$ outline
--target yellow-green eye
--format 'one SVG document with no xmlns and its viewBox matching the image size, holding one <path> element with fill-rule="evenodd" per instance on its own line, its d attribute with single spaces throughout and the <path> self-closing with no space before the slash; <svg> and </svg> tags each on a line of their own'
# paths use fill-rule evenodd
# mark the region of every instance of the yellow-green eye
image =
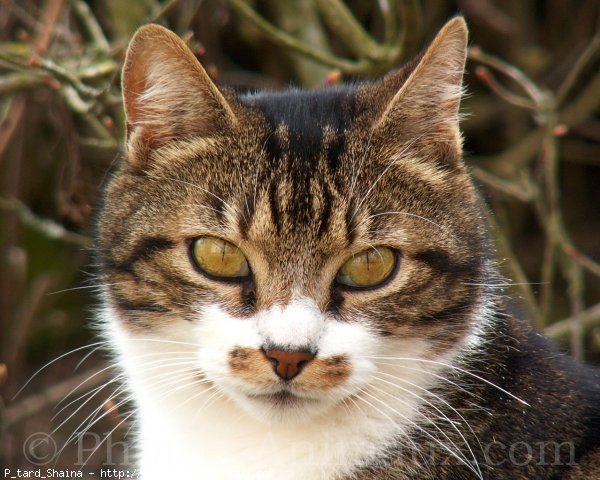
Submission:
<svg viewBox="0 0 600 480">
<path fill-rule="evenodd" d="M 214 277 L 227 278 L 246 277 L 249 273 L 249 266 L 246 258 L 240 249 L 234 245 L 226 241 L 219 238 L 208 236 L 204 236 L 194 240 L 191 247 L 191 254 L 197 266 L 206 273 Z"/>
<path fill-rule="evenodd" d="M 396 255 L 393 250 L 387 247 L 374 247 L 353 256 L 341 267 L 337 274 L 336 279 L 337 283 L 347 286 L 363 288 L 376 286 L 388 279 L 393 272 L 396 262 Z"/>
</svg>

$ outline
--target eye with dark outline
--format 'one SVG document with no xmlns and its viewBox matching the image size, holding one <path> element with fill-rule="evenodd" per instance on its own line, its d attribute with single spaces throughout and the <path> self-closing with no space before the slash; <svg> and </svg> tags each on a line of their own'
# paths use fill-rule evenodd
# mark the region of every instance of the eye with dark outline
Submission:
<svg viewBox="0 0 600 480">
<path fill-rule="evenodd" d="M 218 237 L 206 236 L 202 236 L 192 240 L 190 247 L 190 254 L 195 266 L 210 278 L 221 280 L 242 280 L 250 275 L 250 271 L 248 262 L 244 254 L 237 246 Z"/>
<path fill-rule="evenodd" d="M 381 286 L 390 278 L 396 269 L 398 261 L 398 254 L 392 248 L 380 246 L 371 248 L 354 255 L 346 261 L 339 270 L 335 280 L 338 285 L 355 289 L 363 289 Z"/>
</svg>

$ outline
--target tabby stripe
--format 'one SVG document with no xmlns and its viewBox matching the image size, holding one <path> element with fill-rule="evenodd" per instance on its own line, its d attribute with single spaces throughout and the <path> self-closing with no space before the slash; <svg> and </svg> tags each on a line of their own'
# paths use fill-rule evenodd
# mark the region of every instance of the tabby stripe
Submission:
<svg viewBox="0 0 600 480">
<path fill-rule="evenodd" d="M 471 302 L 464 301 L 435 313 L 421 316 L 417 321 L 417 323 L 430 323 L 447 322 L 451 320 L 462 319 L 461 317 L 465 315 L 468 312 L 472 305 Z"/>
<path fill-rule="evenodd" d="M 118 262 L 111 258 L 107 258 L 104 263 L 105 267 L 115 270 L 133 274 L 133 267 L 138 261 L 149 258 L 158 252 L 172 248 L 175 244 L 174 242 L 163 237 L 145 237 L 134 246 L 132 252 L 125 260 Z"/>
<path fill-rule="evenodd" d="M 225 216 L 224 214 L 225 206 L 224 200 L 221 198 L 223 194 L 221 192 L 217 192 L 209 196 L 207 199 L 208 206 L 215 212 L 216 218 L 223 225 Z"/>
<path fill-rule="evenodd" d="M 346 147 L 346 139 L 344 134 L 336 131 L 328 142 L 326 146 L 326 158 L 329 171 L 332 176 L 336 175 L 339 165 L 339 160 L 341 155 Z"/>
<path fill-rule="evenodd" d="M 199 288 L 198 284 L 187 280 L 176 272 L 171 270 L 167 270 L 159 267 L 158 272 L 161 276 L 166 284 L 171 284 L 173 288 L 169 289 L 166 293 L 178 296 L 180 292 L 188 290 L 197 291 Z"/>
<path fill-rule="evenodd" d="M 321 213 L 321 220 L 317 234 L 319 238 L 327 231 L 329 224 L 331 216 L 332 208 L 332 196 L 329 187 L 326 183 L 324 183 L 322 188 L 323 192 L 323 207 Z"/>
<path fill-rule="evenodd" d="M 245 202 L 243 205 L 243 212 L 239 215 L 237 224 L 240 235 L 243 239 L 248 239 L 248 232 L 252 223 L 255 212 L 255 204 L 254 200 L 247 194 Z"/>
<path fill-rule="evenodd" d="M 447 252 L 441 249 L 428 249 L 415 254 L 413 258 L 417 260 L 425 263 L 431 268 L 441 274 L 445 274 L 455 276 L 474 277 L 483 259 L 475 259 L 468 263 L 459 263 L 452 260 Z M 469 278 L 470 281 L 475 280 L 475 278 Z"/>
<path fill-rule="evenodd" d="M 275 181 L 272 181 L 269 187 L 269 191 L 268 191 L 270 210 L 271 211 L 272 223 L 276 226 L 277 234 L 281 233 L 282 224 L 281 223 L 281 215 L 278 202 L 277 195 L 277 185 Z"/>
<path fill-rule="evenodd" d="M 347 244 L 352 244 L 356 238 L 357 234 L 356 228 L 357 228 L 356 218 L 354 207 L 354 202 L 349 202 L 345 215 L 346 231 Z"/>
<path fill-rule="evenodd" d="M 172 311 L 168 308 L 151 302 L 133 302 L 113 294 L 113 298 L 120 309 L 127 311 L 140 311 L 152 313 L 168 313 Z"/>
</svg>

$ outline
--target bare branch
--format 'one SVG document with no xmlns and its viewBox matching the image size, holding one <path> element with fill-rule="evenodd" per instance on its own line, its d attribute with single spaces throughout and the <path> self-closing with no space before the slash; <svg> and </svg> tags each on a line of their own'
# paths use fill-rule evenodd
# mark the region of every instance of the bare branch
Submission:
<svg viewBox="0 0 600 480">
<path fill-rule="evenodd" d="M 88 248 L 92 246 L 92 241 L 89 237 L 73 232 L 69 231 L 63 226 L 52 220 L 39 217 L 32 212 L 25 204 L 16 199 L 12 199 L 0 198 L 0 208 L 6 210 L 15 212 L 23 223 L 28 226 L 35 229 L 49 238 L 56 239 Z"/>
<path fill-rule="evenodd" d="M 81 0 L 69 0 L 75 12 L 92 39 L 95 46 L 100 50 L 107 53 L 110 51 L 110 46 L 97 20 L 87 4 Z"/>
<path fill-rule="evenodd" d="M 569 334 L 572 329 L 580 325 L 586 330 L 600 325 L 600 302 L 576 315 L 570 317 L 555 323 L 547 327 L 544 331 L 548 336 L 555 338 L 559 338 Z"/>
<path fill-rule="evenodd" d="M 342 41 L 351 52 L 359 58 L 368 58 L 376 60 L 384 56 L 385 52 L 380 46 L 363 28 L 346 5 L 339 0 L 316 0 L 316 4 L 320 13 L 328 26 Z"/>
</svg>

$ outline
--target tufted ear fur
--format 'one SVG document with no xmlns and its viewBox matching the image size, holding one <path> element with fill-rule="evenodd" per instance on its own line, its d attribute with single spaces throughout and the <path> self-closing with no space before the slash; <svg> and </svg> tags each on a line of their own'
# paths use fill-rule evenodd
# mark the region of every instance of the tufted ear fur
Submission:
<svg viewBox="0 0 600 480">
<path fill-rule="evenodd" d="M 402 138 L 426 137 L 429 142 L 433 140 L 446 145 L 460 145 L 460 135 L 458 127 L 458 114 L 462 90 L 462 79 L 466 60 L 468 33 L 464 19 L 460 16 L 448 21 L 424 53 L 406 68 L 385 78 L 380 87 L 391 97 L 375 124 L 375 128 L 383 128 L 398 132 Z"/>
<path fill-rule="evenodd" d="M 235 116 L 223 95 L 210 79 L 208 75 L 185 43 L 174 33 L 158 25 L 147 25 L 140 28 L 133 37 L 128 48 L 122 75 L 122 87 L 125 109 L 129 147 L 134 145 L 151 149 L 157 148 L 175 139 L 212 136 L 236 121 Z"/>
</svg>

